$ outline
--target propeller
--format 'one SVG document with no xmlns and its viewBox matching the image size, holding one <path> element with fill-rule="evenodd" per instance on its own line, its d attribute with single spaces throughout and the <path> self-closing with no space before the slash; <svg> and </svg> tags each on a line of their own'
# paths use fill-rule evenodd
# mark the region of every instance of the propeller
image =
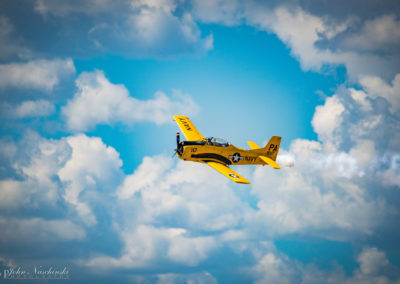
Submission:
<svg viewBox="0 0 400 284">
<path fill-rule="evenodd" d="M 178 148 L 174 149 L 174 154 L 171 156 L 173 157 L 179 152 L 180 154 L 180 144 L 179 146 L 180 142 L 180 133 L 178 132 L 177 131 L 176 136 L 177 147 Z"/>
</svg>

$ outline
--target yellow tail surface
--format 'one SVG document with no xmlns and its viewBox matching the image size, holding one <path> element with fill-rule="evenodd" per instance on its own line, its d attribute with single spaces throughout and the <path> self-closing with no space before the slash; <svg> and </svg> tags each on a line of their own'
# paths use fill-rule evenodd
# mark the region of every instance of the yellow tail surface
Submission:
<svg viewBox="0 0 400 284">
<path fill-rule="evenodd" d="M 279 149 L 281 141 L 281 137 L 279 136 L 272 136 L 270 140 L 267 145 L 263 148 L 265 151 L 265 155 L 274 161 L 276 161 L 276 159 Z"/>
</svg>

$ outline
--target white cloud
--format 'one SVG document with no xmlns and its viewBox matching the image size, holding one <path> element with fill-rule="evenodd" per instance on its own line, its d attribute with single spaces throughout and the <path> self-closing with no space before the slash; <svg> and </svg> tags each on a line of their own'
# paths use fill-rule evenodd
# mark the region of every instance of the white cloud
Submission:
<svg viewBox="0 0 400 284">
<path fill-rule="evenodd" d="M 22 63 L 9 63 L 0 65 L 0 88 L 11 87 L 30 89 L 35 89 L 49 92 L 53 90 L 55 86 L 59 84 L 61 79 L 74 74 L 75 72 L 75 67 L 72 59 L 56 59 L 52 60 L 35 60 Z"/>
<path fill-rule="evenodd" d="M 126 199 L 132 197 L 136 192 L 140 192 L 140 190 L 145 188 L 154 187 L 157 182 L 162 174 L 172 165 L 172 160 L 162 156 L 157 156 L 154 158 L 144 157 L 142 162 L 135 171 L 132 175 L 129 175 L 125 178 L 123 183 L 118 190 L 117 193 L 120 199 Z M 154 161 L 157 160 L 157 162 Z"/>
<path fill-rule="evenodd" d="M 8 218 L 0 217 L 0 226 L 2 233 L 0 236 L 0 242 L 4 245 L 12 243 L 17 243 L 21 244 L 26 243 L 59 242 L 59 241 L 80 240 L 84 238 L 86 234 L 82 228 L 68 220 L 60 219 L 62 220 L 47 220 L 39 218 L 20 219 L 18 218 Z"/>
<path fill-rule="evenodd" d="M 333 50 L 326 48 L 318 47 L 317 44 L 322 41 L 333 41 L 336 35 L 341 33 L 349 27 L 351 20 L 340 23 L 336 23 L 333 21 L 328 22 L 326 18 L 313 15 L 299 8 L 290 9 L 286 7 L 278 7 L 273 12 L 267 11 L 265 16 L 270 19 L 266 21 L 262 18 L 253 21 L 249 18 L 250 23 L 263 29 L 276 33 L 278 37 L 290 47 L 292 54 L 298 58 L 304 70 L 315 70 L 319 71 L 324 64 L 338 65 L 342 64 L 346 66 L 349 76 L 354 80 L 361 74 L 379 74 L 382 72 L 386 75 L 388 74 L 387 70 L 393 70 L 394 61 L 398 61 L 399 59 L 388 58 L 377 56 L 373 54 L 364 54 L 351 51 L 343 51 L 339 49 Z M 256 21 L 261 19 L 261 22 Z"/>
<path fill-rule="evenodd" d="M 59 179 L 66 184 L 64 199 L 75 207 L 79 215 L 87 225 L 93 225 L 97 223 L 97 220 L 86 200 L 84 193 L 93 190 L 97 192 L 102 191 L 107 199 L 107 194 L 114 192 L 122 174 L 121 170 L 122 162 L 119 157 L 119 153 L 113 148 L 104 144 L 99 137 L 88 137 L 85 135 L 78 135 L 66 138 L 68 144 L 72 150 L 72 154 L 70 158 L 58 172 Z"/>
<path fill-rule="evenodd" d="M 232 232 L 220 238 L 215 234 L 243 224 L 251 210 L 247 204 L 241 202 L 230 187 L 230 181 L 216 172 L 204 165 L 193 163 L 178 162 L 175 167 L 170 158 L 162 156 L 144 157 L 142 163 L 132 175 L 128 175 L 117 191 L 119 214 L 119 219 L 114 219 L 114 223 L 124 242 L 124 248 L 119 257 L 101 256 L 87 260 L 87 265 L 92 266 L 129 268 L 146 267 L 157 267 L 161 261 L 171 261 L 187 266 L 195 266 L 208 257 L 210 253 L 217 249 L 221 241 L 229 242 L 246 235 Z M 203 233 L 192 235 L 195 231 Z"/>
<path fill-rule="evenodd" d="M 142 163 L 132 175 L 127 175 L 116 193 L 124 204 L 136 203 L 137 209 L 135 213 L 125 212 L 133 215 L 139 222 L 156 223 L 162 220 L 169 222 L 173 221 L 186 228 L 199 229 L 210 231 L 224 230 L 240 224 L 248 213 L 250 209 L 240 201 L 229 187 L 229 180 L 205 165 L 194 163 L 187 163 L 179 161 L 177 165 L 173 167 L 171 159 L 161 156 L 145 157 Z"/>
<path fill-rule="evenodd" d="M 175 274 L 171 273 L 165 274 L 161 274 L 157 275 L 157 282 L 155 283 L 164 284 L 171 284 L 180 283 L 184 284 L 188 283 L 193 284 L 217 284 L 218 282 L 210 273 L 206 272 L 200 272 L 202 273 L 190 274 Z"/>
<path fill-rule="evenodd" d="M 353 100 L 357 102 L 358 104 L 362 106 L 363 111 L 368 111 L 372 110 L 372 108 L 371 104 L 367 98 L 368 98 L 367 94 L 363 91 L 359 90 L 356 90 L 352 88 L 349 89 L 350 93 L 350 94 Z"/>
<path fill-rule="evenodd" d="M 311 13 L 298 6 L 283 4 L 265 3 L 249 1 L 242 5 L 235 1 L 194 1 L 193 10 L 194 16 L 203 22 L 224 24 L 228 26 L 239 25 L 243 23 L 274 34 L 290 48 L 292 55 L 298 58 L 303 70 L 309 70 L 322 71 L 324 65 L 345 65 L 350 78 L 355 82 L 361 74 L 372 74 L 387 77 L 393 76 L 400 61 L 400 57 L 387 52 L 387 43 L 398 46 L 399 42 L 397 38 L 398 32 L 394 32 L 398 25 L 392 15 L 385 15 L 373 21 L 366 21 L 363 29 L 353 31 L 355 22 L 360 19 L 353 17 L 338 20 L 329 15 L 319 16 Z M 367 42 L 374 52 L 365 52 L 365 49 L 360 52 L 358 45 L 362 45 L 363 42 Z M 349 37 L 352 44 L 347 43 L 346 40 L 338 40 L 339 36 L 347 35 L 349 30 L 353 32 Z M 384 51 L 381 55 L 374 54 L 375 50 Z M 376 35 L 376 39 L 371 40 L 371 35 Z M 393 31 L 394 37 L 391 36 Z"/>
<path fill-rule="evenodd" d="M 131 276 L 130 279 L 133 283 L 147 283 L 168 284 L 178 284 L 176 283 L 183 284 L 217 284 L 218 282 L 208 271 L 203 271 L 198 273 L 164 273 L 153 275 L 138 275 L 136 274 Z"/>
<path fill-rule="evenodd" d="M 370 234 L 372 229 L 377 225 L 383 216 L 377 216 L 376 211 L 383 213 L 384 206 L 377 202 L 366 201 L 362 188 L 342 178 L 333 176 L 328 170 L 313 171 L 305 172 L 304 168 L 313 161 L 296 161 L 296 167 L 279 174 L 263 168 L 256 168 L 254 176 L 252 193 L 256 195 L 258 199 L 257 205 L 259 209 L 255 212 L 253 222 L 269 228 L 265 234 L 270 236 L 283 235 L 298 232 L 306 232 L 310 234 L 316 234 L 323 238 L 334 239 L 351 239 L 354 235 L 363 234 Z M 327 231 L 331 232 L 326 235 Z"/>
<path fill-rule="evenodd" d="M 70 147 L 62 140 L 47 140 L 32 132 L 27 132 L 19 142 L 15 143 L 11 141 L 3 143 L 3 150 L 8 150 L 5 154 L 7 158 L 1 167 L 10 167 L 17 175 L 17 177 L 11 177 L 0 181 L 1 194 L 0 210 L 20 210 L 28 206 L 30 210 L 47 209 L 53 210 L 62 198 L 61 194 L 60 185 L 57 178 L 57 171 L 62 167 L 69 157 L 70 153 Z"/>
<path fill-rule="evenodd" d="M 29 195 L 26 195 L 23 187 L 24 187 L 23 183 L 15 180 L 8 179 L 6 180 L 0 180 L 0 209 L 7 209 L 21 206 L 22 205 L 29 205 Z"/>
<path fill-rule="evenodd" d="M 159 53 L 161 56 L 180 52 L 185 53 L 185 51 L 192 52 L 198 50 L 209 51 L 213 46 L 213 37 L 211 35 L 203 39 L 201 37 L 201 32 L 190 13 L 184 12 L 181 17 L 177 17 L 174 13 L 177 7 L 177 1 L 140 1 L 132 2 L 133 11 L 127 20 L 126 26 L 128 34 L 134 42 L 138 43 L 137 49 L 140 49 L 140 53 L 149 54 L 155 54 Z"/>
<path fill-rule="evenodd" d="M 27 58 L 31 57 L 32 53 L 28 48 L 23 47 L 20 41 L 16 39 L 15 34 L 15 30 L 14 26 L 9 19 L 5 17 L 0 15 L 0 43 L 1 41 L 0 50 L 0 59 L 8 59 L 14 57 L 23 58 Z"/>
<path fill-rule="evenodd" d="M 112 8 L 115 1 L 105 0 L 97 0 L 75 1 L 73 0 L 71 1 L 56 3 L 54 1 L 42 0 L 36 0 L 34 7 L 35 11 L 45 16 L 49 14 L 53 14 L 59 16 L 66 16 L 70 14 L 76 13 L 93 14 L 102 13 L 106 13 Z"/>
<path fill-rule="evenodd" d="M 213 34 L 203 37 L 201 31 L 189 12 L 178 8 L 180 1 L 172 0 L 163 0 L 157 1 L 149 0 L 127 1 L 90 0 L 82 1 L 69 1 L 56 6 L 53 1 L 37 0 L 35 7 L 35 11 L 46 17 L 51 14 L 57 16 L 59 20 L 65 20 L 72 14 L 83 14 L 93 21 L 91 25 L 80 27 L 88 30 L 88 36 L 95 50 L 106 51 L 136 57 L 151 57 L 162 58 L 178 56 L 184 54 L 200 54 L 213 48 Z"/>
<path fill-rule="evenodd" d="M 363 274 L 370 275 L 374 275 L 378 274 L 383 267 L 387 266 L 389 262 L 388 261 L 384 252 L 380 251 L 376 248 L 372 247 L 373 248 L 367 248 L 362 251 L 358 257 L 358 261 L 360 264 L 360 270 Z"/>
<path fill-rule="evenodd" d="M 142 121 L 149 121 L 158 124 L 163 124 L 168 122 L 172 122 L 172 115 L 178 113 L 195 114 L 199 109 L 189 95 L 184 95 L 177 93 L 171 99 L 161 92 L 157 92 L 154 99 L 143 101 L 130 96 L 128 90 L 122 85 L 117 85 L 110 82 L 104 75 L 103 71 L 96 71 L 92 73 L 82 73 L 76 81 L 78 90 L 74 96 L 62 110 L 67 119 L 67 123 L 69 128 L 75 131 L 83 131 L 92 128 L 98 124 L 112 124 L 118 122 L 122 122 L 127 124 L 131 124 Z"/>
<path fill-rule="evenodd" d="M 294 279 L 292 268 L 286 264 L 279 258 L 272 253 L 270 252 L 265 254 L 259 262 L 253 269 L 253 272 L 260 278 L 256 280 L 255 283 L 291 283 Z"/>
<path fill-rule="evenodd" d="M 101 206 L 105 214 L 111 214 L 110 205 L 113 199 L 112 195 L 121 181 L 122 173 L 121 169 L 122 163 L 117 152 L 111 147 L 104 145 L 101 139 L 78 135 L 57 140 L 44 138 L 28 130 L 20 141 L 16 142 L 1 140 L 2 167 L 9 167 L 15 172 L 9 178 L 0 180 L 0 224 L 3 235 L 0 240 L 4 242 L 30 243 L 29 239 L 34 238 L 34 242 L 82 240 L 86 234 L 84 229 L 75 224 L 93 225 L 99 220 L 92 210 Z M 49 214 L 54 217 L 58 215 L 58 219 L 48 220 Z"/>
<path fill-rule="evenodd" d="M 400 187 L 400 153 L 396 153 L 391 156 L 389 163 L 389 167 L 383 172 L 383 181 L 385 185 L 391 186 L 395 186 Z"/>
<path fill-rule="evenodd" d="M 216 245 L 216 240 L 212 237 L 192 237 L 188 236 L 186 230 L 181 228 L 157 228 L 152 226 L 140 225 L 130 232 L 122 232 L 122 237 L 125 244 L 124 250 L 121 257 L 117 258 L 106 256 L 95 257 L 88 261 L 85 265 L 107 269 L 118 267 L 125 268 L 129 268 L 152 267 L 157 266 L 159 262 L 166 259 L 178 263 L 189 266 L 194 266 L 206 258 L 209 252 L 215 249 Z"/>
<path fill-rule="evenodd" d="M 391 115 L 378 98 L 386 98 L 393 88 L 382 87 L 380 93 L 377 87 L 373 89 L 375 93 L 363 83 L 364 89 L 358 90 L 340 87 L 334 95 L 326 99 L 323 105 L 316 108 L 312 122 L 315 131 L 318 135 L 319 141 L 312 141 L 301 139 L 293 141 L 287 154 L 294 159 L 295 167 L 277 172 L 272 171 L 268 168 L 255 168 L 252 191 L 258 198 L 258 210 L 255 214 L 255 223 L 260 222 L 269 228 L 269 234 L 284 234 L 296 232 L 306 232 L 324 237 L 342 239 L 350 239 L 359 234 L 373 234 L 374 230 L 383 224 L 388 216 L 397 216 L 396 201 L 388 198 L 390 187 L 399 185 L 399 168 L 398 158 L 400 147 L 397 142 L 399 123 L 398 118 Z M 329 231 L 329 235 L 324 234 Z"/>
<path fill-rule="evenodd" d="M 400 279 L 398 275 L 389 277 L 383 269 L 388 267 L 390 264 L 386 257 L 385 253 L 373 247 L 371 248 L 365 248 L 358 256 L 357 260 L 359 268 L 354 269 L 351 275 L 346 275 L 342 267 L 337 265 L 332 265 L 329 270 L 322 269 L 313 264 L 305 264 L 290 258 L 273 250 L 266 253 L 258 260 L 257 264 L 252 267 L 247 272 L 254 277 L 255 283 L 317 283 L 370 283 L 398 283 Z"/>
<path fill-rule="evenodd" d="M 15 116 L 19 118 L 29 117 L 34 116 L 47 116 L 52 114 L 55 110 L 54 105 L 48 101 L 44 100 L 39 100 L 35 101 L 25 101 L 18 105 L 15 110 Z"/>
<path fill-rule="evenodd" d="M 368 96 L 372 98 L 382 97 L 386 99 L 391 105 L 390 111 L 394 114 L 398 114 L 400 110 L 400 74 L 397 74 L 394 78 L 391 86 L 379 77 L 375 76 L 361 76 L 360 81 L 361 86 L 365 89 Z"/>
<path fill-rule="evenodd" d="M 171 224 L 189 232 L 195 228 L 204 232 L 222 232 L 215 240 L 217 247 L 234 242 L 239 242 L 234 251 L 240 252 L 248 248 L 247 240 L 254 238 L 258 240 L 286 234 L 299 233 L 317 236 L 322 238 L 346 241 L 356 239 L 361 235 L 370 235 L 389 217 L 399 213 L 386 197 L 385 180 L 392 180 L 389 174 L 385 175 L 386 164 L 380 164 L 379 156 L 386 155 L 393 157 L 394 148 L 385 149 L 376 142 L 375 138 L 383 139 L 391 133 L 392 127 L 385 124 L 388 114 L 382 111 L 379 104 L 367 96 L 367 90 L 346 89 L 341 86 L 335 95 L 326 99 L 323 106 L 317 108 L 313 121 L 313 125 L 321 141 L 295 140 L 285 154 L 289 165 L 295 160 L 295 167 L 279 171 L 275 171 L 267 167 L 257 167 L 252 178 L 251 192 L 257 199 L 257 209 L 252 209 L 232 193 L 233 184 L 227 179 L 203 165 L 178 161 L 175 167 L 171 160 L 162 156 L 147 157 L 132 175 L 127 176 L 117 191 L 124 222 L 117 222 L 116 228 L 127 228 L 125 224 L 134 228 L 123 232 L 131 236 L 137 226 L 149 226 L 154 227 L 161 224 Z M 119 258 L 111 258 L 107 256 L 95 259 L 105 263 L 111 260 L 118 267 L 135 267 L 139 265 L 148 265 L 147 257 L 143 259 L 128 257 L 129 253 L 124 250 Z M 270 255 L 265 260 L 272 268 L 281 266 L 279 259 Z M 149 250 L 152 254 L 157 247 L 152 241 Z M 174 255 L 175 260 L 185 257 L 187 253 L 180 254 Z M 383 188 L 376 197 L 375 185 Z M 365 185 L 371 179 L 375 182 L 372 186 Z M 174 246 L 170 244 L 162 247 L 166 250 Z M 392 173 L 397 174 L 398 165 L 394 163 L 396 170 Z M 125 239 L 125 247 L 129 247 L 128 239 Z M 258 232 L 260 227 L 269 229 Z M 191 241 L 189 246 L 196 246 Z M 272 278 L 274 273 L 267 273 Z M 359 114 L 354 118 L 353 113 Z"/>
<path fill-rule="evenodd" d="M 240 19 L 244 16 L 242 15 L 243 11 L 239 8 L 243 8 L 239 0 L 234 0 L 228 1 L 224 0 L 194 0 L 192 4 L 193 6 L 193 13 L 200 21 L 208 23 L 210 22 L 217 23 L 221 23 L 228 26 L 234 25 L 238 25 L 240 23 Z"/>
<path fill-rule="evenodd" d="M 56 140 L 43 138 L 32 132 L 28 132 L 23 139 L 16 144 L 3 142 L 5 149 L 13 150 L 12 146 L 18 147 L 21 151 L 15 151 L 6 160 L 21 178 L 15 179 L 5 179 L 0 181 L 0 194 L 1 198 L 0 205 L 0 210 L 20 210 L 28 205 L 31 210 L 48 209 L 46 210 L 59 210 L 58 205 L 63 202 L 67 202 L 77 213 L 80 220 L 89 226 L 98 222 L 91 208 L 91 204 L 106 206 L 107 202 L 111 202 L 112 196 L 122 179 L 122 162 L 114 148 L 105 145 L 99 138 L 82 135 L 72 136 Z M 73 213 L 70 218 L 75 218 Z"/>
<path fill-rule="evenodd" d="M 340 101 L 337 96 L 333 96 L 327 98 L 323 106 L 317 106 L 313 118 L 311 122 L 314 130 L 318 135 L 319 140 L 329 143 L 337 144 L 342 141 L 335 141 L 333 138 L 334 131 L 339 127 L 343 119 L 341 115 L 345 109 Z"/>
<path fill-rule="evenodd" d="M 314 45 L 320 38 L 322 33 L 326 33 L 327 28 L 322 20 L 318 17 L 312 15 L 304 11 L 299 8 L 291 11 L 284 7 L 280 7 L 275 10 L 273 15 L 274 17 L 266 28 L 274 31 L 281 40 L 289 45 L 292 49 L 293 54 L 300 57 L 300 61 L 305 69 L 316 68 L 320 68 L 322 63 L 321 60 L 321 54 Z"/>
<path fill-rule="evenodd" d="M 48 116 L 54 113 L 55 109 L 54 105 L 50 102 L 46 100 L 41 99 L 34 101 L 24 101 L 16 106 L 12 106 L 6 103 L 0 105 L 0 109 L 2 110 L 2 114 L 6 116 L 6 117 L 15 118 L 37 117 L 41 117 Z"/>
<path fill-rule="evenodd" d="M 351 34 L 344 39 L 344 44 L 349 47 L 364 51 L 386 50 L 398 50 L 400 43 L 400 21 L 396 21 L 396 16 L 393 14 L 387 14 L 379 17 L 373 18 L 375 19 L 365 21 L 361 29 L 357 33 Z"/>
<path fill-rule="evenodd" d="M 376 153 L 374 142 L 370 140 L 361 140 L 350 150 L 349 154 L 353 157 L 355 157 L 358 163 L 361 167 L 366 167 L 372 162 L 373 162 L 375 157 L 377 157 L 377 151 Z"/>
</svg>

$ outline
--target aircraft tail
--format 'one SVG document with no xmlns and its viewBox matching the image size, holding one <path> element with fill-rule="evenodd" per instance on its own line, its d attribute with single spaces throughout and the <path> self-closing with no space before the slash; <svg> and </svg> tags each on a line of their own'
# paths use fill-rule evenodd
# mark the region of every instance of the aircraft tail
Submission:
<svg viewBox="0 0 400 284">
<path fill-rule="evenodd" d="M 272 136 L 268 143 L 263 149 L 265 151 L 265 155 L 270 158 L 274 161 L 276 161 L 276 158 L 279 150 L 281 139 L 281 137 L 279 136 Z"/>
</svg>

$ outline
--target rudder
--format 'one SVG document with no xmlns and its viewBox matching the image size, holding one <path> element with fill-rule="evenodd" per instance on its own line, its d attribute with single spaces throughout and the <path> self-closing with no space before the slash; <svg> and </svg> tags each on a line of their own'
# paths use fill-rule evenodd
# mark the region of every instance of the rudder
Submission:
<svg viewBox="0 0 400 284">
<path fill-rule="evenodd" d="M 263 148 L 265 151 L 265 155 L 270 158 L 274 161 L 276 161 L 276 159 L 279 149 L 281 141 L 281 137 L 279 136 L 272 136 L 267 145 Z"/>
</svg>

